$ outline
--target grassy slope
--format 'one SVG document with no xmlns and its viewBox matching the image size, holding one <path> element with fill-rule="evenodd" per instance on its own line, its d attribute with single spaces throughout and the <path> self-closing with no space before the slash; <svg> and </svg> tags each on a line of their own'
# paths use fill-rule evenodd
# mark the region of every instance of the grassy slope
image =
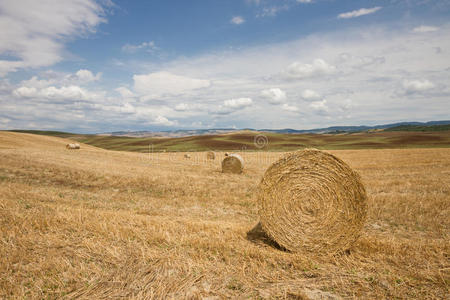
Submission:
<svg viewBox="0 0 450 300">
<path fill-rule="evenodd" d="M 247 232 L 258 222 L 256 199 L 257 186 L 266 167 L 278 157 L 280 153 L 244 153 L 246 168 L 242 175 L 221 174 L 219 159 L 191 165 L 205 153 L 192 153 L 192 160 L 186 161 L 181 153 L 158 153 L 158 160 L 151 160 L 147 154 L 109 151 L 85 145 L 78 151 L 64 149 L 66 140 L 45 136 L 0 132 L 0 298 L 33 299 L 81 298 L 86 299 L 199 299 L 224 299 L 321 299 L 333 294 L 349 299 L 442 299 L 448 297 L 449 277 L 449 191 L 450 149 L 337 150 L 332 152 L 360 173 L 368 194 L 369 208 L 367 221 L 360 238 L 348 254 L 333 256 L 321 256 L 283 252 L 272 246 L 261 236 L 247 236 Z"/>
<path fill-rule="evenodd" d="M 329 150 L 346 149 L 370 149 L 397 148 L 450 147 L 450 130 L 445 131 L 415 132 L 390 131 L 368 132 L 345 134 L 288 134 L 262 133 L 268 137 L 269 145 L 263 150 L 276 151 L 291 151 L 299 148 L 310 147 Z M 23 132 L 48 135 L 69 138 L 84 143 L 105 149 L 138 152 L 161 151 L 199 151 L 214 150 L 218 151 L 225 150 L 258 150 L 253 143 L 256 132 L 244 132 L 221 135 L 209 135 L 175 138 L 141 138 L 106 136 L 84 135 L 56 132 L 34 131 L 21 131 Z"/>
</svg>

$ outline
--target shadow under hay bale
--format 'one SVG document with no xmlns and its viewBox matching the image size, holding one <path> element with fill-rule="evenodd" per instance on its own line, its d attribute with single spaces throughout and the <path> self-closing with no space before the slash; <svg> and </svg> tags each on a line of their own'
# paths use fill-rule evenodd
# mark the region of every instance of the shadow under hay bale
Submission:
<svg viewBox="0 0 450 300">
<path fill-rule="evenodd" d="M 288 250 L 281 246 L 275 241 L 266 234 L 263 229 L 260 222 L 258 222 L 258 224 L 253 228 L 249 231 L 248 231 L 246 236 L 247 240 L 248 240 L 256 244 L 264 244 L 275 248 L 282 251 L 288 251 Z"/>
<path fill-rule="evenodd" d="M 264 232 L 281 246 L 293 252 L 309 252 L 317 254 L 333 254 L 349 249 L 359 236 L 367 214 L 367 196 L 358 174 L 351 169 L 346 163 L 331 154 L 315 149 L 307 149 L 285 155 L 267 169 L 260 183 L 258 190 L 258 204 L 261 226 Z"/>
</svg>

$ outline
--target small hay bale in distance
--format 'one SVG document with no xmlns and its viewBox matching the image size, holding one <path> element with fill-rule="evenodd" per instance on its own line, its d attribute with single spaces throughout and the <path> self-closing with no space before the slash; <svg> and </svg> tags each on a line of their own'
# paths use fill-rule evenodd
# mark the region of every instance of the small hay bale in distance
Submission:
<svg viewBox="0 0 450 300">
<path fill-rule="evenodd" d="M 184 158 L 189 159 L 192 157 L 188 154 L 184 154 Z"/>
<path fill-rule="evenodd" d="M 239 174 L 243 172 L 244 164 L 244 162 L 241 156 L 237 154 L 229 154 L 223 159 L 222 164 L 222 172 L 225 173 L 230 173 Z"/>
<path fill-rule="evenodd" d="M 207 155 L 207 159 L 214 160 L 215 160 L 215 153 L 211 151 L 209 151 L 208 153 L 207 151 L 206 157 Z"/>
<path fill-rule="evenodd" d="M 72 150 L 79 149 L 80 149 L 80 145 L 77 143 L 70 143 L 66 145 L 66 149 Z"/>
<path fill-rule="evenodd" d="M 332 254 L 349 249 L 359 236 L 365 221 L 367 210 L 367 198 L 365 189 L 358 174 L 354 171 L 343 161 L 329 153 L 314 149 L 307 149 L 288 154 L 270 166 L 266 171 L 259 185 L 258 192 L 258 206 L 261 225 L 266 234 L 284 248 L 292 252 L 308 252 L 326 254 Z"/>
</svg>

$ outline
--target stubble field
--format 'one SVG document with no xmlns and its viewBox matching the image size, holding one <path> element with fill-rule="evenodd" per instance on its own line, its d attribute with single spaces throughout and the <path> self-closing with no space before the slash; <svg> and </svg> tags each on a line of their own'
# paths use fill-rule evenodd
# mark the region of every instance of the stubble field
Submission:
<svg viewBox="0 0 450 300">
<path fill-rule="evenodd" d="M 335 150 L 330 152 L 344 160 L 361 175 L 369 197 L 368 218 L 361 237 L 349 252 L 331 256 L 289 253 L 278 249 L 259 233 L 248 233 L 258 222 L 256 199 L 257 186 L 266 168 L 282 154 L 277 152 L 264 153 L 250 152 L 242 153 L 246 162 L 244 174 L 221 174 L 220 163 L 224 153 L 218 153 L 215 161 L 207 161 L 205 152 L 190 153 L 192 159 L 184 159 L 184 153 L 167 153 L 149 154 L 109 151 L 82 144 L 80 150 L 69 151 L 63 148 L 68 141 L 60 138 L 0 131 L 0 298 L 78 298 L 105 299 L 116 298 L 157 299 L 184 298 L 201 299 L 246 298 L 262 299 L 381 298 L 432 298 L 444 299 L 449 297 L 450 268 L 450 148 L 417 149 Z"/>
</svg>

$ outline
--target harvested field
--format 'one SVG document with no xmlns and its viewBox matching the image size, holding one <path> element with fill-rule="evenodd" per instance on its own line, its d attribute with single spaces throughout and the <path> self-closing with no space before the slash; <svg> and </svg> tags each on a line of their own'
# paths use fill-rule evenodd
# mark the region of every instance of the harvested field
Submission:
<svg viewBox="0 0 450 300">
<path fill-rule="evenodd" d="M 267 167 L 281 156 L 281 152 L 239 152 L 246 163 L 243 174 L 225 174 L 221 172 L 221 159 L 207 160 L 205 152 L 156 153 L 152 154 L 110 151 L 83 144 L 79 151 L 67 151 L 64 146 L 74 140 L 0 131 L 0 298 L 92 298 L 99 299 L 120 298 L 190 298 L 215 297 L 219 298 L 307 299 L 317 295 L 347 298 L 392 299 L 448 298 L 450 273 L 450 148 L 417 149 L 339 150 L 329 151 L 359 173 L 367 191 L 368 201 L 368 216 L 361 236 L 347 253 L 336 255 L 320 255 L 291 253 L 280 250 L 261 232 L 247 233 L 259 222 L 256 189 Z M 224 158 L 223 152 L 216 152 L 218 158 Z M 184 160 L 184 154 L 189 154 L 192 159 Z"/>
</svg>

